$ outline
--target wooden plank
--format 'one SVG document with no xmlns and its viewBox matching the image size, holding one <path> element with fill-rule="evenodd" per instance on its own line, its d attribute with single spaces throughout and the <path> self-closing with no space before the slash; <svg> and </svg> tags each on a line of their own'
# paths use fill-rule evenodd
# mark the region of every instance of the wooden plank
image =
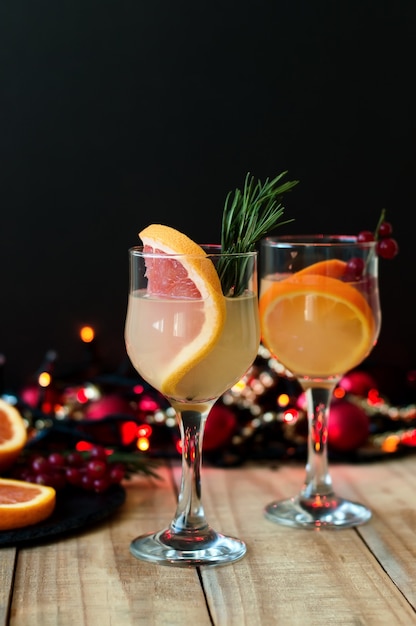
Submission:
<svg viewBox="0 0 416 626">
<path fill-rule="evenodd" d="M 78 536 L 40 547 L 23 550 L 20 554 L 16 578 L 10 626 L 98 626 L 162 625 L 183 626 L 185 615 L 191 624 L 211 626 L 197 571 L 147 564 L 136 559 L 129 553 L 129 542 L 138 534 L 162 528 L 169 522 L 174 512 L 176 500 L 169 471 L 161 470 L 164 480 L 160 485 L 141 476 L 128 485 L 127 501 L 120 511 L 110 520 Z"/>
<path fill-rule="evenodd" d="M 82 626 L 111 625 L 200 626 L 266 626 L 279 623 L 288 626 L 309 625 L 386 626 L 416 623 L 414 587 L 416 555 L 415 523 L 416 457 L 359 465 L 335 465 L 330 468 L 337 493 L 365 502 L 373 511 L 373 519 L 363 527 L 339 531 L 314 531 L 282 527 L 264 519 L 263 508 L 269 501 L 296 494 L 303 482 L 305 473 L 303 464 L 260 464 L 234 469 L 202 468 L 202 493 L 207 519 L 215 529 L 246 540 L 249 552 L 240 562 L 220 568 L 201 568 L 201 580 L 197 570 L 166 567 L 143 563 L 129 554 L 129 543 L 138 534 L 162 528 L 168 524 L 176 507 L 175 487 L 180 481 L 180 465 L 175 463 L 172 472 L 162 467 L 160 473 L 165 480 L 160 483 L 138 476 L 128 487 L 127 502 L 113 518 L 72 538 L 20 551 L 12 600 L 9 626 L 67 626 L 76 623 Z M 7 607 L 14 561 L 12 550 L 3 550 L 2 572 L 6 585 L 2 590 L 3 607 Z"/>
<path fill-rule="evenodd" d="M 9 606 L 11 601 L 14 573 L 17 550 L 14 548 L 2 548 L 0 556 L 0 626 L 6 626 L 8 623 Z"/>
<path fill-rule="evenodd" d="M 354 484 L 359 485 L 363 497 L 374 514 L 370 523 L 360 528 L 359 532 L 375 556 L 391 578 L 404 594 L 416 611 L 416 541 L 415 537 L 416 523 L 416 458 L 413 456 L 396 460 L 387 460 L 383 463 L 366 466 L 360 469 L 356 467 L 348 468 L 348 476 Z"/>
<path fill-rule="evenodd" d="M 243 560 L 229 567 L 202 570 L 202 579 L 215 625 L 238 626 L 245 624 L 252 626 L 280 623 L 286 626 L 333 624 L 397 625 L 414 623 L 416 616 L 410 605 L 366 546 L 357 530 L 319 531 L 287 528 L 274 524 L 263 517 L 263 506 L 273 499 L 295 495 L 304 480 L 304 468 L 300 466 L 282 465 L 275 472 L 267 467 L 251 467 L 235 470 L 203 469 L 203 496 L 208 519 L 217 529 L 235 534 L 247 542 L 248 552 Z M 334 467 L 333 473 L 334 480 L 344 486 L 343 467 Z M 377 488 L 378 481 L 375 473 L 364 481 L 369 490 Z M 360 468 L 356 467 L 349 477 L 359 480 Z M 360 467 L 364 475 L 367 468 Z M 389 505 L 394 509 L 394 499 Z"/>
</svg>

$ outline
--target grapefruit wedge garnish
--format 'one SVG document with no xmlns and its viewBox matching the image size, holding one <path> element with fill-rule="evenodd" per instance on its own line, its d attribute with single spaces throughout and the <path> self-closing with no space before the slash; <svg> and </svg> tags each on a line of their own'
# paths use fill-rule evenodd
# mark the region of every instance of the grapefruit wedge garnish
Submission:
<svg viewBox="0 0 416 626">
<path fill-rule="evenodd" d="M 17 409 L 12 405 L 0 398 L 0 471 L 7 469 L 13 464 L 26 444 L 27 438 L 27 430 L 23 418 Z"/>
<path fill-rule="evenodd" d="M 351 369 L 363 360 L 373 347 L 376 335 L 376 326 L 372 310 L 363 295 L 354 287 L 342 281 L 327 275 L 307 273 L 301 271 L 286 279 L 272 283 L 261 296 L 259 303 L 262 337 L 264 344 L 288 370 L 297 375 L 312 377 L 324 377 L 340 375 Z"/>
<path fill-rule="evenodd" d="M 193 332 L 189 342 L 179 352 L 171 353 L 167 350 L 165 362 L 161 366 L 160 392 L 170 397 L 175 397 L 178 384 L 213 348 L 221 335 L 225 323 L 226 313 L 226 306 L 219 277 L 213 263 L 202 248 L 187 236 L 173 228 L 159 224 L 152 224 L 140 232 L 139 236 L 143 243 L 144 251 L 152 254 L 146 258 L 146 274 L 148 281 L 147 294 L 154 297 L 173 299 L 193 299 L 201 302 L 199 313 L 193 320 Z"/>
<path fill-rule="evenodd" d="M 50 516 L 55 509 L 56 501 L 56 491 L 51 487 L 43 485 L 39 485 L 19 480 L 0 478 L 0 530 L 10 530 L 30 526 L 44 520 Z"/>
</svg>

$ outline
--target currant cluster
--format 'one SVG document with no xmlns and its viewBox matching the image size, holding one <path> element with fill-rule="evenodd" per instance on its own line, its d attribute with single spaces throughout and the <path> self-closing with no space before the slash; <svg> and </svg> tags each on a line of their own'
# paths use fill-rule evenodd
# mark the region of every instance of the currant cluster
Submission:
<svg viewBox="0 0 416 626">
<path fill-rule="evenodd" d="M 47 455 L 35 454 L 16 467 L 14 473 L 14 478 L 33 483 L 51 486 L 58 491 L 69 485 L 98 493 L 102 493 L 108 490 L 112 485 L 120 483 L 126 477 L 126 466 L 121 462 L 111 461 L 111 457 L 103 446 L 95 445 L 87 453 L 83 454 L 73 450 L 67 454 L 52 452 Z"/>
<path fill-rule="evenodd" d="M 377 241 L 376 246 L 376 253 L 381 257 L 390 260 L 394 258 L 399 253 L 399 247 L 397 242 L 393 237 L 393 228 L 391 223 L 382 218 L 377 228 L 375 233 L 366 230 L 359 233 L 357 239 L 360 242 Z"/>
<path fill-rule="evenodd" d="M 393 237 L 393 228 L 391 223 L 385 220 L 385 210 L 383 210 L 378 224 L 375 233 L 368 230 L 364 230 L 359 233 L 357 237 L 357 242 L 369 242 L 376 241 L 376 251 L 377 255 L 385 259 L 391 260 L 399 253 L 399 247 L 397 242 Z M 364 261 L 357 257 L 349 260 L 346 270 L 346 280 L 351 281 L 355 281 L 360 279 L 364 270 Z"/>
</svg>

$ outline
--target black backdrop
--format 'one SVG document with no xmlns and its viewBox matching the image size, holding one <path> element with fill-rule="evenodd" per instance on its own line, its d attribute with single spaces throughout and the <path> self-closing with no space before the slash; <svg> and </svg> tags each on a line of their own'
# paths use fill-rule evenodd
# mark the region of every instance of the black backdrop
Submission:
<svg viewBox="0 0 416 626">
<path fill-rule="evenodd" d="M 0 352 L 6 357 L 5 380 L 7 388 L 21 384 L 36 371 L 48 350 L 56 350 L 62 368 L 84 357 L 77 333 L 84 322 L 97 329 L 97 345 L 104 363 L 111 370 L 125 360 L 123 331 L 127 292 L 127 247 L 138 242 L 137 232 L 150 222 L 166 222 L 201 242 L 218 240 L 222 208 L 227 192 L 243 184 L 247 171 L 261 180 L 288 169 L 290 178 L 301 182 L 286 200 L 286 216 L 297 220 L 286 231 L 356 231 L 374 228 L 382 207 L 386 207 L 402 252 L 393 262 L 381 261 L 381 290 L 384 319 L 379 343 L 372 356 L 373 361 L 404 373 L 415 366 L 415 265 L 413 257 L 416 157 L 414 74 L 416 34 L 416 5 L 413 0 L 351 0 L 342 2 L 299 0 L 150 1 L 8 0 L 0 4 L 0 118 L 1 294 Z"/>
</svg>

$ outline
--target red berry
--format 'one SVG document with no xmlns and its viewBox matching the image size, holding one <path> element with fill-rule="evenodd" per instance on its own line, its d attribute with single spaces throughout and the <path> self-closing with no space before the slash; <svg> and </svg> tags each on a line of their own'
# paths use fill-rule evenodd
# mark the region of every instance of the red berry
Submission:
<svg viewBox="0 0 416 626">
<path fill-rule="evenodd" d="M 379 227 L 378 234 L 380 238 L 390 237 L 391 233 L 392 235 L 393 229 L 391 223 L 385 221 L 381 223 Z"/>
<path fill-rule="evenodd" d="M 65 465 L 65 457 L 61 454 L 57 452 L 52 452 L 47 458 L 47 459 L 51 467 L 55 468 L 63 468 Z"/>
<path fill-rule="evenodd" d="M 80 467 L 83 465 L 84 461 L 83 456 L 79 453 L 75 451 L 72 451 L 67 455 L 66 460 L 68 465 L 72 467 Z"/>
<path fill-rule="evenodd" d="M 112 483 L 114 483 L 118 484 L 124 479 L 125 475 L 125 471 L 124 466 L 121 465 L 123 464 L 115 464 L 113 465 L 115 466 L 111 467 L 109 477 Z"/>
<path fill-rule="evenodd" d="M 93 478 L 87 474 L 83 474 L 81 480 L 81 484 L 82 488 L 88 490 L 92 490 L 94 487 L 94 478 Z"/>
<path fill-rule="evenodd" d="M 93 487 L 92 487 L 96 493 L 102 493 L 106 491 L 111 485 L 111 482 L 108 476 L 103 476 L 105 477 L 95 479 L 93 482 Z"/>
<path fill-rule="evenodd" d="M 367 230 L 363 231 L 362 231 L 358 234 L 357 239 L 358 242 L 369 242 L 374 241 L 374 235 L 371 231 Z"/>
<path fill-rule="evenodd" d="M 87 474 L 93 479 L 101 478 L 106 475 L 107 469 L 107 463 L 100 459 L 93 459 L 88 462 L 87 467 Z"/>
<path fill-rule="evenodd" d="M 105 447 L 98 445 L 94 445 L 89 451 L 89 456 L 91 459 L 95 459 L 106 460 L 107 456 L 107 452 L 105 448 Z"/>
<path fill-rule="evenodd" d="M 32 460 L 31 467 L 33 471 L 37 474 L 47 474 L 50 469 L 50 465 L 47 459 L 41 456 L 37 456 Z"/>
<path fill-rule="evenodd" d="M 377 242 L 376 249 L 378 255 L 383 258 L 389 260 L 394 258 L 398 254 L 399 250 L 398 244 L 395 239 L 388 237 L 381 239 Z"/>
<path fill-rule="evenodd" d="M 82 475 L 81 470 L 75 467 L 68 467 L 66 470 L 65 474 L 67 482 L 72 485 L 79 486 L 82 484 Z"/>
<path fill-rule="evenodd" d="M 365 265 L 363 259 L 358 257 L 354 257 L 348 261 L 345 274 L 345 279 L 347 282 L 356 281 L 360 279 L 362 275 Z"/>
</svg>

